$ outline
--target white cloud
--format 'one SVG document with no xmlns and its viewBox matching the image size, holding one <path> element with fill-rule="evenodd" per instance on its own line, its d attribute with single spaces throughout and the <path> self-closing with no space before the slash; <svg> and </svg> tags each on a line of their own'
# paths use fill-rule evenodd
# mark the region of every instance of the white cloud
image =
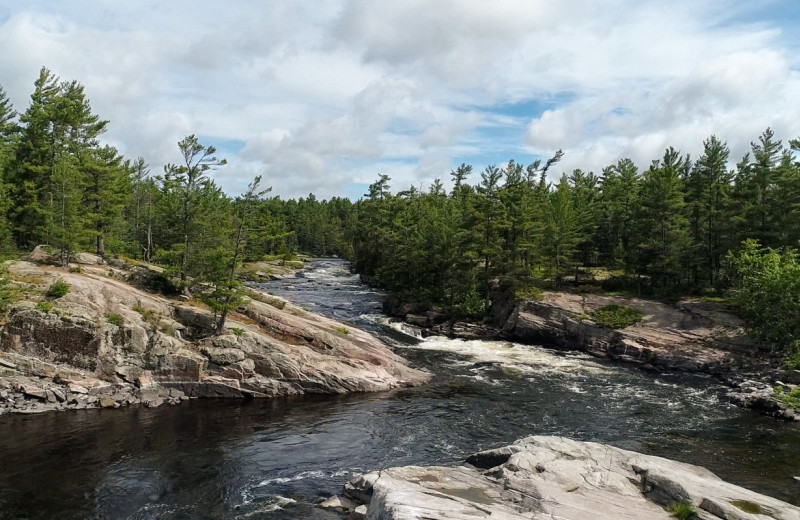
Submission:
<svg viewBox="0 0 800 520">
<path fill-rule="evenodd" d="M 111 121 L 106 139 L 130 156 L 143 155 L 157 171 L 164 162 L 177 160 L 177 141 L 192 132 L 213 143 L 244 143 L 226 155 L 230 165 L 218 177 L 227 190 L 238 192 L 252 175 L 263 173 L 276 194 L 287 196 L 344 194 L 345 187 L 372 182 L 380 170 L 392 176 L 394 189 L 447 177 L 451 168 L 463 161 L 489 162 L 520 153 L 547 155 L 562 147 L 567 154 L 560 168 L 599 169 L 622 156 L 630 156 L 643 168 L 670 144 L 698 156 L 704 138 L 713 133 L 728 141 L 736 159 L 768 124 L 783 138 L 800 136 L 800 80 L 795 52 L 799 37 L 779 17 L 749 21 L 749 13 L 762 7 L 760 2 L 723 0 L 661 2 L 634 0 L 548 2 L 544 0 L 459 0 L 379 2 L 368 0 L 332 0 L 255 3 L 237 0 L 220 5 L 206 0 L 118 2 L 110 0 L 79 0 L 57 3 L 35 0 L 0 6 L 0 81 L 20 111 L 24 110 L 40 66 L 46 65 L 63 78 L 83 82 L 95 112 Z M 496 107 L 539 100 L 548 108 L 543 113 L 495 112 Z"/>
</svg>

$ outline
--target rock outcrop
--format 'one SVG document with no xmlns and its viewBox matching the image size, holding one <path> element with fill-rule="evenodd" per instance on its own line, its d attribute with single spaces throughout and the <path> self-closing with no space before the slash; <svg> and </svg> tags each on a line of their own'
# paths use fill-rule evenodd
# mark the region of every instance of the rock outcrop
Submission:
<svg viewBox="0 0 800 520">
<path fill-rule="evenodd" d="M 502 327 L 505 334 L 515 341 L 531 344 L 544 342 L 548 344 L 573 349 L 577 348 L 599 356 L 628 361 L 661 370 L 682 370 L 718 374 L 756 354 L 755 342 L 748 336 L 741 320 L 714 303 L 688 300 L 672 305 L 646 300 L 589 294 L 585 295 L 551 292 L 546 292 L 541 300 L 530 300 L 517 305 L 505 320 Z M 600 327 L 591 318 L 592 312 L 608 304 L 619 304 L 634 308 L 645 315 L 640 323 L 618 330 Z"/>
<path fill-rule="evenodd" d="M 357 504 L 367 505 L 366 518 L 373 520 L 399 520 L 424 519 L 471 520 L 479 518 L 550 520 L 654 520 L 675 518 L 669 509 L 678 505 L 694 511 L 692 518 L 738 520 L 772 519 L 777 520 L 800 520 L 800 508 L 726 482 L 704 468 L 590 442 L 580 442 L 559 437 L 533 436 L 520 440 L 509 446 L 472 455 L 462 467 L 403 467 L 387 469 L 359 476 L 347 483 L 344 489 L 345 501 L 328 501 L 326 505 L 352 508 Z"/>
<path fill-rule="evenodd" d="M 213 335 L 214 317 L 203 305 L 148 292 L 132 285 L 152 287 L 159 273 L 151 269 L 129 268 L 120 262 L 103 266 L 87 263 L 69 270 L 26 262 L 10 262 L 5 265 L 13 281 L 28 292 L 29 298 L 11 306 L 0 328 L 0 405 L 0 411 L 31 412 L 55 409 L 177 402 L 189 397 L 269 397 L 310 393 L 338 393 L 375 391 L 423 383 L 430 374 L 410 367 L 381 342 L 365 332 L 310 313 L 286 301 L 255 291 L 238 312 L 231 313 L 223 335 Z M 70 291 L 60 298 L 34 303 L 52 282 L 59 278 L 70 284 Z"/>
</svg>

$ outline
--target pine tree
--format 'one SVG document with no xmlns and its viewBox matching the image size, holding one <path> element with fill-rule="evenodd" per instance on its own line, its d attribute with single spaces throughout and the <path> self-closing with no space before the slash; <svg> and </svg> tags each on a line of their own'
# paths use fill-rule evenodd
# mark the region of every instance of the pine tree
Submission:
<svg viewBox="0 0 800 520">
<path fill-rule="evenodd" d="M 186 282 L 190 257 L 193 253 L 192 247 L 196 237 L 203 228 L 198 228 L 199 209 L 204 193 L 204 189 L 209 187 L 210 180 L 209 173 L 218 167 L 228 163 L 225 159 L 219 159 L 215 156 L 216 150 L 213 146 L 206 147 L 200 144 L 195 135 L 190 135 L 177 143 L 183 159 L 182 165 L 169 164 L 164 167 L 163 185 L 166 192 L 176 199 L 181 237 L 181 244 L 173 244 L 172 251 L 175 255 L 181 281 Z"/>
<path fill-rule="evenodd" d="M 693 282 L 699 282 L 698 265 L 702 273 L 702 277 L 713 287 L 718 281 L 722 258 L 731 245 L 731 231 L 729 222 L 730 194 L 733 174 L 727 170 L 729 151 L 728 146 L 714 135 L 704 142 L 704 152 L 688 175 L 686 182 L 687 194 L 686 198 L 688 209 L 691 234 L 693 241 L 693 252 L 689 263 L 693 274 Z"/>
<path fill-rule="evenodd" d="M 666 150 L 662 161 L 654 161 L 649 169 L 644 173 L 641 185 L 641 193 L 637 216 L 637 243 L 638 257 L 637 266 L 640 273 L 648 275 L 653 286 L 662 287 L 677 284 L 681 278 L 681 262 L 688 246 L 688 223 L 683 212 L 685 205 L 682 180 L 685 176 L 690 163 L 688 156 L 681 156 L 678 151 L 671 147 Z"/>
</svg>

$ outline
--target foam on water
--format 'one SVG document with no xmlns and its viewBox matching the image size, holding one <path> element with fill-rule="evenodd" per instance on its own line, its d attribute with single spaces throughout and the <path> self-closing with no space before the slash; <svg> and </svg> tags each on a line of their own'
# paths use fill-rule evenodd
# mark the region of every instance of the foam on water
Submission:
<svg viewBox="0 0 800 520">
<path fill-rule="evenodd" d="M 534 346 L 529 346 L 503 341 L 463 340 L 436 336 L 426 338 L 417 344 L 404 347 L 410 349 L 441 351 L 459 355 L 468 359 L 467 364 L 495 364 L 503 367 L 536 374 L 551 373 L 581 375 L 591 374 L 596 376 L 610 373 L 609 367 L 595 361 L 589 356 L 580 354 L 566 353 Z"/>
</svg>

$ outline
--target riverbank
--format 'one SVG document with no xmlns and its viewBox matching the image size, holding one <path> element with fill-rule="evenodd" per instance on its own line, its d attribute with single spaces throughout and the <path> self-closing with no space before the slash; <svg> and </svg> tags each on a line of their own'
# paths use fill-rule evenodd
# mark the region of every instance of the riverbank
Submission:
<svg viewBox="0 0 800 520">
<path fill-rule="evenodd" d="M 800 508 L 768 496 L 725 482 L 705 468 L 591 442 L 581 442 L 555 436 L 532 436 L 517 441 L 511 445 L 474 454 L 467 458 L 464 465 L 455 467 L 395 467 L 357 476 L 345 484 L 342 497 L 334 497 L 322 503 L 322 507 L 350 513 L 350 518 L 368 518 L 374 520 L 425 518 L 465 519 L 490 517 L 505 518 L 594 520 L 690 518 L 740 520 L 756 518 L 772 518 L 778 520 L 800 520 Z"/>
<path fill-rule="evenodd" d="M 445 321 L 436 312 L 425 315 L 405 314 L 404 321 L 419 328 L 423 335 L 441 335 L 468 340 L 506 340 L 528 345 L 544 345 L 561 349 L 582 351 L 598 357 L 634 365 L 650 371 L 702 373 L 714 376 L 731 388 L 729 397 L 733 403 L 782 419 L 800 421 L 800 412 L 786 403 L 774 389 L 779 386 L 783 395 L 791 393 L 800 382 L 800 372 L 780 370 L 781 357 L 756 341 L 749 335 L 744 323 L 721 303 L 688 298 L 672 305 L 643 299 L 597 294 L 576 294 L 564 292 L 544 292 L 541 298 L 495 306 L 496 324 L 492 325 Z M 618 305 L 635 309 L 643 316 L 638 323 L 619 329 L 606 328 L 592 320 L 594 311 L 609 305 Z"/>
<path fill-rule="evenodd" d="M 264 398 L 292 395 L 379 391 L 424 383 L 431 374 L 412 368 L 375 337 L 358 329 L 306 311 L 282 299 L 252 290 L 246 303 L 230 315 L 222 335 L 213 335 L 215 317 L 202 303 L 171 292 L 159 267 L 118 260 L 107 262 L 97 256 L 84 254 L 78 257 L 81 262 L 66 269 L 45 263 L 46 258 L 7 262 L 3 265 L 17 301 L 10 304 L 0 326 L 0 414 L 139 405 L 152 406 L 203 397 Z M 66 294 L 56 296 L 47 292 L 58 279 L 68 287 Z"/>
</svg>

